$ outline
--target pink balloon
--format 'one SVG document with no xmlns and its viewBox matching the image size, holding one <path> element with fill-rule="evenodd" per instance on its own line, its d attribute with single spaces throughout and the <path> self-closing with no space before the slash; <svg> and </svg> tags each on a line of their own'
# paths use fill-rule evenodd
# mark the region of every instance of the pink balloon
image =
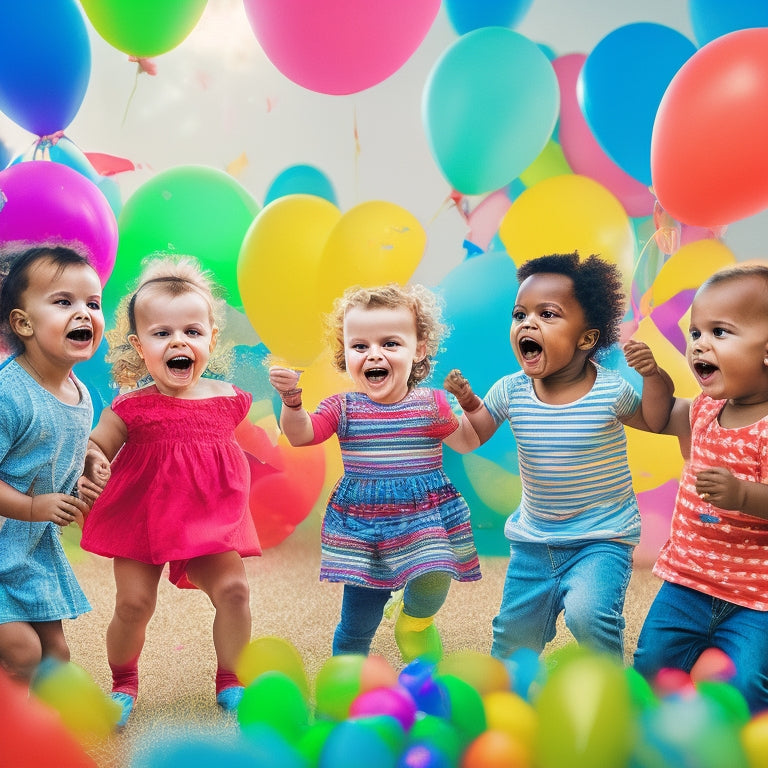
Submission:
<svg viewBox="0 0 768 768">
<path fill-rule="evenodd" d="M 70 246 L 87 256 L 99 275 L 102 285 L 106 283 L 114 265 L 118 241 L 117 222 L 109 203 L 96 185 L 80 173 L 62 164 L 50 161 L 39 160 L 14 164 L 0 173 L 0 248 L 41 244 Z"/>
<path fill-rule="evenodd" d="M 577 83 L 580 71 L 587 57 L 585 54 L 570 54 L 556 58 L 552 63 L 559 83 L 561 100 L 559 138 L 564 155 L 574 173 L 590 177 L 604 186 L 621 202 L 629 217 L 638 217 L 649 215 L 653 211 L 654 197 L 649 188 L 625 172 L 603 151 L 586 122 L 577 99 Z"/>
<path fill-rule="evenodd" d="M 297 84 L 316 92 L 337 95 L 356 93 L 379 83 L 397 71 L 418 48 L 432 24 L 440 7 L 440 0 L 326 0 L 245 0 L 245 10 L 252 29 L 266 55 L 281 73 Z"/>
</svg>

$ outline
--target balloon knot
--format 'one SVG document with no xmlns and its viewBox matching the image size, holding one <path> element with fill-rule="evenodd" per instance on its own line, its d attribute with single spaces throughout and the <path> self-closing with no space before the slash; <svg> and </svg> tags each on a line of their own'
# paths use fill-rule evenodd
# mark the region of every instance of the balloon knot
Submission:
<svg viewBox="0 0 768 768">
<path fill-rule="evenodd" d="M 55 146 L 61 138 L 65 137 L 64 130 L 60 130 L 50 134 L 39 137 L 37 142 L 37 146 L 43 146 L 41 147 L 51 146 Z"/>
<path fill-rule="evenodd" d="M 140 73 L 145 73 L 151 76 L 156 76 L 158 69 L 156 62 L 152 58 L 144 57 L 129 56 L 129 61 L 137 63 Z"/>
</svg>

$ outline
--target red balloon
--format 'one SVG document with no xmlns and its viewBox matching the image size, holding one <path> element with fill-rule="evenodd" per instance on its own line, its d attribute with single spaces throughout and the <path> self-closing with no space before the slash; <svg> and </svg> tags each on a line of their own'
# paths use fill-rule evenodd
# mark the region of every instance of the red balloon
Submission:
<svg viewBox="0 0 768 768">
<path fill-rule="evenodd" d="M 715 39 L 697 51 L 675 74 L 663 97 L 656 114 L 651 143 L 651 165 L 653 189 L 662 207 L 681 223 L 706 227 L 725 225 L 757 213 L 768 206 L 768 144 L 765 139 L 765 127 L 768 123 L 768 27 L 739 30 Z"/>
</svg>

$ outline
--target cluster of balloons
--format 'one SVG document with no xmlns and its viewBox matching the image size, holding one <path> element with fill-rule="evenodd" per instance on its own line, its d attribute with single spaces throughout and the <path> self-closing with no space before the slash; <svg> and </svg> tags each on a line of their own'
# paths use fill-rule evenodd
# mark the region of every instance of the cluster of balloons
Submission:
<svg viewBox="0 0 768 768">
<path fill-rule="evenodd" d="M 728 658 L 714 648 L 705 652 L 690 674 L 667 669 L 650 685 L 632 669 L 573 645 L 557 650 L 543 660 L 523 648 L 504 662 L 474 651 L 458 651 L 437 664 L 418 659 L 398 672 L 382 657 L 337 656 L 327 659 L 310 685 L 299 653 L 291 643 L 276 637 L 254 639 L 242 656 L 239 673 L 247 687 L 237 711 L 240 733 L 228 742 L 207 737 L 165 740 L 143 759 L 153 768 L 194 768 L 217 762 L 266 768 L 354 768 L 363 762 L 372 768 L 590 768 L 594 766 L 695 766 L 699 768 L 757 768 L 763 764 L 768 742 L 768 718 L 751 715 L 743 698 L 728 682 L 734 669 Z"/>
</svg>

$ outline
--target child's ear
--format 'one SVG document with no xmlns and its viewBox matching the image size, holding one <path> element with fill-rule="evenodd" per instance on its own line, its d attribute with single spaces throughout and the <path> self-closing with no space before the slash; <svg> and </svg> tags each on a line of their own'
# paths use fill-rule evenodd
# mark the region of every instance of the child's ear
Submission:
<svg viewBox="0 0 768 768">
<path fill-rule="evenodd" d="M 31 337 L 33 334 L 33 328 L 28 314 L 24 310 L 16 308 L 12 310 L 9 317 L 9 323 L 12 330 L 18 337 Z"/>
<path fill-rule="evenodd" d="M 128 336 L 128 340 L 131 345 L 137 352 L 140 358 L 143 360 L 143 354 L 140 342 L 136 334 L 131 334 Z"/>
<path fill-rule="evenodd" d="M 210 346 L 209 347 L 209 352 L 213 352 L 216 346 L 217 342 L 217 338 L 219 331 L 218 327 L 214 326 L 212 330 Z"/>
<path fill-rule="evenodd" d="M 423 361 L 427 354 L 427 346 L 426 341 L 419 341 L 417 345 L 414 358 L 414 363 L 418 363 Z"/>
<path fill-rule="evenodd" d="M 578 346 L 579 349 L 583 351 L 588 351 L 595 347 L 599 339 L 600 334 L 598 329 L 590 329 L 585 331 L 580 340 Z"/>
</svg>

